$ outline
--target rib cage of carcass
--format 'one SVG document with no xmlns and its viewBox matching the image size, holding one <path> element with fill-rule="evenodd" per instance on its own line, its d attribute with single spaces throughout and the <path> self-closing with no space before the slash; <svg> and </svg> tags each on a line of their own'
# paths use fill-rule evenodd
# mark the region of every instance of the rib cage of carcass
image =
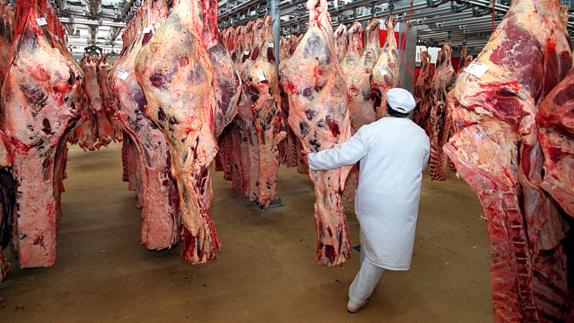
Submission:
<svg viewBox="0 0 574 323">
<path fill-rule="evenodd" d="M 510 322 L 572 321 L 572 291 L 568 285 L 568 258 L 573 256 L 566 249 L 565 238 L 568 231 L 566 208 L 559 208 L 561 198 L 546 184 L 559 182 L 562 187 L 567 187 L 571 178 L 556 175 L 555 162 L 563 160 L 552 153 L 567 149 L 572 133 L 550 125 L 559 125 L 557 118 L 566 116 L 553 106 L 554 102 L 563 103 L 560 88 L 554 93 L 548 94 L 566 74 L 572 64 L 570 46 L 566 30 L 566 21 L 561 20 L 560 1 L 514 0 L 508 13 L 476 60 L 460 74 L 449 97 L 448 113 L 452 116 L 455 133 L 444 149 L 454 163 L 459 174 L 477 193 L 485 212 L 491 248 L 491 280 L 495 321 Z M 562 139 L 555 141 L 557 131 L 561 133 Z M 548 195 L 543 189 L 551 189 Z M 541 106 L 545 98 L 549 99 Z"/>
</svg>

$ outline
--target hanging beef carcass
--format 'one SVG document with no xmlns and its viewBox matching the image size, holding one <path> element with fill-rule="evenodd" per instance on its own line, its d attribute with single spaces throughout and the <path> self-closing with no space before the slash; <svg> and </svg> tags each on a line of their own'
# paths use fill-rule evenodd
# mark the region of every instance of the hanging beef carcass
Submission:
<svg viewBox="0 0 574 323">
<path fill-rule="evenodd" d="M 398 49 L 394 31 L 395 30 L 396 20 L 391 16 L 387 18 L 386 23 L 387 37 L 379 58 L 372 71 L 371 86 L 375 96 L 375 108 L 377 120 L 383 117 L 386 115 L 387 103 L 386 94 L 389 89 L 397 87 L 400 85 L 400 67 Z"/>
<path fill-rule="evenodd" d="M 181 219 L 183 224 L 184 247 L 182 257 L 186 261 L 196 264 L 215 259 L 220 248 L 220 244 L 210 217 L 210 209 L 213 197 L 210 165 L 217 153 L 217 140 L 215 136 L 217 105 L 214 83 L 215 72 L 203 40 L 204 21 L 202 15 L 202 0 L 180 0 L 174 2 L 173 10 L 168 18 L 154 34 L 150 41 L 141 49 L 136 60 L 136 77 L 144 90 L 147 102 L 146 113 L 163 131 L 170 149 L 172 174 L 176 178 L 179 194 Z M 217 19 L 211 15 L 210 19 Z"/>
<path fill-rule="evenodd" d="M 380 53 L 380 35 L 379 30 L 380 22 L 378 19 L 374 19 L 365 27 L 366 43 L 360 58 L 347 72 L 346 77 L 348 89 L 349 104 L 348 106 L 353 133 L 359 130 L 362 126 L 376 121 L 375 108 L 375 100 L 376 96 L 371 92 L 371 78 L 373 67 L 378 60 Z M 353 201 L 358 184 L 359 170 L 356 164 L 351 171 L 347 179 L 343 196 L 348 200 Z"/>
<path fill-rule="evenodd" d="M 84 81 L 83 86 L 86 100 L 89 107 L 89 111 L 93 119 L 91 120 L 95 126 L 94 127 L 95 133 L 97 140 L 96 149 L 107 145 L 112 142 L 114 133 L 113 127 L 107 116 L 100 93 L 100 87 L 98 81 L 98 77 L 97 66 L 101 57 L 99 56 L 85 55 L 81 63 L 82 68 L 84 72 Z"/>
<path fill-rule="evenodd" d="M 485 211 L 491 248 L 491 281 L 495 322 L 515 322 L 566 321 L 571 308 L 568 303 L 567 260 L 561 243 L 565 234 L 564 215 L 540 188 L 543 158 L 537 138 L 535 119 L 538 106 L 548 93 L 565 75 L 572 64 L 570 47 L 564 21 L 560 19 L 560 1 L 514 0 L 507 14 L 475 61 L 459 76 L 449 97 L 449 107 L 456 133 L 444 148 L 455 165 L 460 176 L 468 182 L 477 193 Z"/>
<path fill-rule="evenodd" d="M 232 159 L 233 141 L 229 132 L 224 133 L 224 131 L 236 116 L 238 109 L 238 103 L 241 92 L 241 82 L 233 62 L 224 46 L 223 41 L 219 33 L 217 22 L 217 2 L 214 0 L 202 2 L 203 8 L 205 28 L 203 34 L 205 45 L 212 64 L 217 67 L 214 71 L 214 88 L 216 97 L 217 107 L 215 118 L 216 123 L 215 135 L 220 138 L 219 143 L 219 149 L 223 158 L 219 158 L 226 178 L 231 180 L 232 174 L 233 163 Z"/>
<path fill-rule="evenodd" d="M 103 108 L 105 112 L 105 115 L 109 122 L 112 126 L 113 131 L 113 135 L 112 137 L 114 141 L 119 142 L 122 140 L 122 128 L 120 122 L 114 117 L 115 109 L 114 105 L 117 99 L 110 93 L 108 85 L 107 85 L 110 67 L 111 67 L 108 61 L 108 54 L 101 57 L 97 64 L 98 79 L 98 83 L 100 87 L 100 92 L 102 100 Z"/>
<path fill-rule="evenodd" d="M 76 144 L 85 150 L 93 151 L 96 149 L 97 139 L 94 116 L 90 109 L 90 105 L 86 95 L 85 91 L 81 91 L 83 92 L 79 94 L 77 102 L 80 111 L 81 117 L 78 125 L 69 137 L 69 142 L 72 144 Z"/>
<path fill-rule="evenodd" d="M 311 0 L 306 3 L 309 11 L 309 27 L 294 54 L 289 60 L 282 72 L 282 81 L 289 100 L 289 124 L 307 150 L 315 152 L 330 148 L 347 140 L 352 133 L 347 108 L 348 102 L 345 79 L 338 60 L 326 0 Z M 349 233 L 342 204 L 341 193 L 350 168 L 348 167 L 327 171 L 309 171 L 314 184 L 316 197 L 315 208 L 315 215 L 318 240 L 316 257 L 319 263 L 330 266 L 341 265 L 351 255 Z"/>
<path fill-rule="evenodd" d="M 238 116 L 235 123 L 240 140 L 239 150 L 236 154 L 240 157 L 241 171 L 240 177 L 242 190 L 244 197 L 254 201 L 257 194 L 257 177 L 250 174 L 256 173 L 258 169 L 258 151 L 256 145 L 258 138 L 253 115 L 251 108 L 253 102 L 252 95 L 243 89 L 238 107 Z M 255 33 L 254 27 L 255 22 L 250 20 L 243 31 L 242 40 L 242 50 L 243 50 L 241 62 L 239 69 L 240 76 L 243 81 L 243 88 L 247 83 L 246 81 L 250 74 L 251 67 L 253 62 L 250 58 L 253 52 L 254 39 Z"/>
<path fill-rule="evenodd" d="M 349 45 L 349 40 L 347 28 L 344 24 L 340 24 L 335 31 L 334 34 L 336 45 L 336 49 L 339 62 L 342 62 L 346 55 Z"/>
<path fill-rule="evenodd" d="M 421 123 L 422 115 L 427 113 L 428 107 L 430 106 L 431 100 L 430 101 L 431 84 L 433 76 L 431 66 L 431 58 L 430 54 L 426 51 L 421 51 L 420 57 L 421 59 L 421 66 L 420 71 L 417 78 L 415 86 L 415 97 L 417 104 L 416 109 L 413 114 L 413 121 L 420 125 Z"/>
<path fill-rule="evenodd" d="M 281 90 L 281 104 L 284 127 L 287 133 L 286 138 L 282 143 L 284 154 L 282 160 L 287 167 L 299 167 L 300 144 L 298 139 L 290 128 L 288 124 L 289 107 L 287 95 L 281 85 L 280 92 Z M 292 55 L 296 48 L 297 44 L 297 37 L 291 34 L 291 37 L 284 40 L 284 43 L 282 47 L 279 68 L 280 74 L 285 66 L 285 64 Z"/>
<path fill-rule="evenodd" d="M 241 90 L 241 82 L 235 67 L 229 55 L 224 46 L 218 29 L 217 18 L 217 0 L 203 0 L 202 2 L 204 17 L 204 22 L 203 40 L 209 56 L 213 65 L 218 67 L 214 71 L 213 79 L 216 102 L 215 131 L 216 137 L 220 136 L 225 128 L 230 124 L 237 114 L 237 106 Z M 272 51 L 273 38 L 271 34 L 271 40 L 266 39 L 271 46 L 271 53 Z"/>
<path fill-rule="evenodd" d="M 250 143 L 250 148 L 254 149 L 255 154 L 250 153 L 250 168 L 249 177 L 254 184 L 251 199 L 264 209 L 274 200 L 276 193 L 276 180 L 279 168 L 278 144 L 283 140 L 285 133 L 282 129 L 282 121 L 278 80 L 275 64 L 272 25 L 272 17 L 268 16 L 264 19 L 258 19 L 254 26 L 254 44 L 252 52 L 247 61 L 249 66 L 244 72 L 244 96 L 248 99 L 249 105 L 242 105 L 242 109 L 249 109 L 252 115 L 253 124 L 248 127 L 255 131 L 254 141 Z"/>
<path fill-rule="evenodd" d="M 467 66 L 473 61 L 473 57 L 470 55 L 468 55 L 468 48 L 464 45 L 461 49 L 461 54 L 459 62 L 457 69 L 457 74 L 458 74 L 462 73 Z"/>
<path fill-rule="evenodd" d="M 157 250 L 171 247 L 179 241 L 178 195 L 175 182 L 171 175 L 170 154 L 166 140 L 163 133 L 145 114 L 146 99 L 144 93 L 135 76 L 135 65 L 136 57 L 142 46 L 153 37 L 154 32 L 168 16 L 167 0 L 148 0 L 143 3 L 136 13 L 132 21 L 137 24 L 135 28 L 143 31 L 136 36 L 122 57 L 118 58 L 114 72 L 110 75 L 109 80 L 112 92 L 118 99 L 119 106 L 116 116 L 122 126 L 123 130 L 129 137 L 138 155 L 137 175 L 141 183 L 141 195 L 142 199 L 140 243 L 149 249 Z"/>
<path fill-rule="evenodd" d="M 118 97 L 114 93 L 112 88 L 113 84 L 113 77 L 118 69 L 117 64 L 121 62 L 123 57 L 129 53 L 129 50 L 134 43 L 136 37 L 144 30 L 140 25 L 143 18 L 141 17 L 142 11 L 136 11 L 133 17 L 127 25 L 122 35 L 123 48 L 120 54 L 108 68 L 106 82 L 104 82 L 111 99 L 109 106 L 112 110 L 113 117 L 121 126 L 121 122 L 114 116 L 120 106 Z M 137 192 L 137 207 L 142 208 L 144 203 L 143 192 L 143 184 L 141 176 L 137 175 L 142 172 L 137 149 L 134 142 L 130 138 L 128 134 L 122 133 L 125 139 L 122 143 L 122 161 L 123 169 L 122 180 L 128 182 L 128 189 Z"/>
<path fill-rule="evenodd" d="M 377 63 L 380 53 L 380 42 L 379 27 L 380 23 L 378 19 L 374 19 L 368 25 L 364 31 L 367 36 L 367 40 L 361 56 L 351 68 L 347 70 L 346 78 L 347 82 L 349 99 L 349 111 L 351 119 L 351 123 L 353 131 L 357 131 L 361 127 L 372 122 L 376 121 L 376 118 L 374 106 L 375 102 L 373 100 L 374 96 L 371 91 L 371 75 L 373 70 L 373 66 Z"/>
<path fill-rule="evenodd" d="M 451 58 L 452 49 L 450 43 L 446 42 L 442 48 L 444 60 L 435 72 L 432 82 L 431 88 L 429 122 L 428 134 L 431 142 L 431 149 L 429 162 L 431 179 L 439 181 L 447 180 L 449 168 L 449 161 L 442 149 L 450 137 L 451 133 L 451 122 L 450 117 L 447 112 L 447 99 L 448 93 L 452 88 L 456 79 L 456 73 L 452 65 Z"/>
<path fill-rule="evenodd" d="M 440 68 L 445 59 L 444 50 L 440 49 L 437 54 L 437 57 L 434 68 L 434 72 L 431 78 L 430 83 L 427 94 L 427 99 L 426 104 L 421 105 L 420 110 L 417 114 L 413 116 L 418 118 L 417 123 L 421 127 L 426 131 L 427 135 L 430 134 L 430 125 L 431 117 L 430 119 L 431 110 L 433 106 L 432 96 L 434 80 L 436 73 Z"/>
<path fill-rule="evenodd" d="M 17 5 L 17 24 L 13 55 L 3 87 L 2 98 L 2 127 L 12 146 L 13 162 L 13 171 L 17 184 L 15 219 L 18 237 L 15 242 L 18 252 L 21 267 L 47 267 L 54 264 L 56 257 L 56 222 L 60 204 L 61 181 L 67 136 L 78 121 L 78 112 L 74 105 L 82 77 L 82 71 L 67 51 L 63 37 L 63 30 L 55 13 L 46 0 L 34 0 L 32 1 L 19 1 Z"/>
<path fill-rule="evenodd" d="M 285 147 L 285 163 L 287 167 L 297 167 L 297 172 L 303 174 L 308 174 L 309 171 L 306 158 L 301 152 L 302 144 L 288 124 L 289 106 L 288 98 L 282 85 L 281 87 L 281 92 L 282 102 L 281 106 L 283 111 L 283 120 L 286 130 L 286 140 L 283 142 Z M 279 69 L 281 75 L 281 72 L 286 65 L 289 59 L 295 51 L 298 45 L 300 36 L 292 35 L 286 42 L 286 55 L 281 59 Z"/>
<path fill-rule="evenodd" d="M 236 135 L 235 126 L 231 121 L 219 137 L 219 152 L 216 161 L 216 170 L 224 172 L 224 179 L 233 181 L 233 188 L 239 190 L 238 179 L 234 174 L 239 175 L 239 161 L 235 157 L 234 150 L 237 149 L 234 145 L 234 136 Z M 231 27 L 225 29 L 222 33 L 222 42 L 227 52 L 225 60 L 228 62 L 227 65 L 232 66 L 235 74 L 237 74 L 235 66 L 239 59 L 241 54 L 241 45 L 239 41 L 243 26 L 237 28 Z M 235 90 L 234 117 L 237 115 L 237 106 L 241 91 L 240 86 Z M 228 77 L 235 80 L 239 85 L 241 81 L 237 75 L 232 76 L 230 74 Z M 236 138 L 237 145 L 239 143 Z"/>
<path fill-rule="evenodd" d="M 340 62 L 343 72 L 345 76 L 349 74 L 355 66 L 361 59 L 364 47 L 363 38 L 363 28 L 360 22 L 356 22 L 349 28 L 348 32 L 349 44 L 343 60 Z"/>
<path fill-rule="evenodd" d="M 538 111 L 536 118 L 541 148 L 544 156 L 544 173 L 543 182 L 539 185 L 551 195 L 570 216 L 574 217 L 574 68 L 567 76 L 548 96 Z"/>
</svg>

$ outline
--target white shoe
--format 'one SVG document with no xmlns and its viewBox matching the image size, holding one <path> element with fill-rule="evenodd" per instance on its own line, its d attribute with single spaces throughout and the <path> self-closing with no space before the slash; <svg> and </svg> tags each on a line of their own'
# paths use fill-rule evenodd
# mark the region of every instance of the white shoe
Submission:
<svg viewBox="0 0 574 323">
<path fill-rule="evenodd" d="M 355 313 L 359 311 L 367 302 L 365 302 L 361 304 L 357 304 L 349 300 L 347 304 L 347 311 L 350 313 Z"/>
</svg>

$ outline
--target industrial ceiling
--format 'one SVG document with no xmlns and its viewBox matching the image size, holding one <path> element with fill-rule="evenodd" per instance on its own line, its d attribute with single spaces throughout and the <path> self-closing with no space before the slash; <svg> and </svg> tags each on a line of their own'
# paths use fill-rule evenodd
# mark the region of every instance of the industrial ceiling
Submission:
<svg viewBox="0 0 574 323">
<path fill-rule="evenodd" d="M 384 18 L 391 14 L 396 15 L 399 21 L 409 21 L 417 29 L 419 45 L 436 46 L 449 39 L 456 48 L 466 44 L 474 54 L 481 50 L 493 29 L 493 20 L 496 27 L 510 6 L 510 0 L 498 0 L 494 5 L 496 14 L 492 14 L 493 2 L 490 0 L 346 0 L 328 1 L 334 26 L 341 23 L 349 24 L 357 20 L 366 22 L 374 18 Z M 143 0 L 49 0 L 58 12 L 68 32 L 68 42 L 74 55 L 81 55 L 85 47 L 92 45 L 100 46 L 105 52 L 120 52 L 122 45 L 120 36 L 126 24 Z M 308 17 L 305 7 L 306 0 L 221 0 L 219 4 L 219 18 L 221 27 L 244 24 L 249 20 L 266 15 L 270 4 L 275 1 L 281 16 L 281 28 L 283 34 L 299 33 L 305 31 Z M 571 11 L 568 27 L 574 37 L 574 17 Z M 561 1 L 569 6 L 571 1 Z"/>
</svg>

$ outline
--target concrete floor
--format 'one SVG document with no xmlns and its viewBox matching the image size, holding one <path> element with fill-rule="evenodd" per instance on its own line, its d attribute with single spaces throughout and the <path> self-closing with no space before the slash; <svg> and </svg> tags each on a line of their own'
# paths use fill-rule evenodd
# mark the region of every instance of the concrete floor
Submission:
<svg viewBox="0 0 574 323">
<path fill-rule="evenodd" d="M 280 171 L 278 191 L 286 207 L 261 211 L 232 191 L 229 184 L 216 174 L 213 217 L 223 248 L 218 261 L 206 265 L 192 266 L 179 261 L 179 250 L 151 252 L 138 245 L 139 229 L 139 210 L 135 208 L 134 193 L 127 190 L 127 184 L 121 182 L 121 157 L 119 144 L 99 152 L 84 153 L 74 147 L 70 151 L 65 193 L 63 197 L 64 216 L 59 223 L 57 264 L 53 268 L 20 270 L 13 256 L 9 256 L 14 267 L 0 289 L 0 322 L 99 322 L 118 321 L 169 322 L 182 321 L 221 322 L 488 322 L 493 320 L 490 300 L 488 243 L 485 224 L 481 219 L 481 208 L 474 194 L 464 182 L 453 177 L 447 183 L 435 183 L 425 180 L 412 269 L 406 273 L 386 272 L 367 307 L 357 314 L 348 314 L 345 309 L 347 289 L 358 267 L 357 253 L 343 268 L 325 268 L 314 263 L 315 241 L 312 187 L 305 176 L 299 175 L 292 169 Z M 346 206 L 353 242 L 358 243 L 358 225 L 350 205 Z"/>
</svg>

